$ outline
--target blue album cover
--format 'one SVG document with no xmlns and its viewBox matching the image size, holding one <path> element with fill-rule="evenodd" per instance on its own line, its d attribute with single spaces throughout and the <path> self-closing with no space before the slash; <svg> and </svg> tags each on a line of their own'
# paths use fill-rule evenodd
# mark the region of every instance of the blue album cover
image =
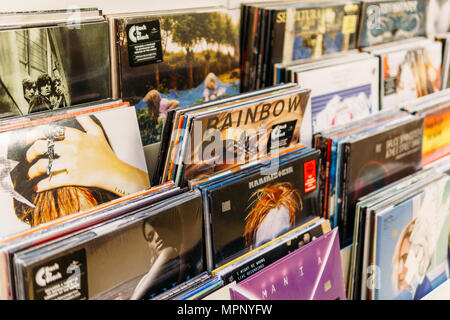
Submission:
<svg viewBox="0 0 450 320">
<path fill-rule="evenodd" d="M 425 35 L 425 29 L 427 22 L 427 8 L 429 0 L 418 0 L 396 1 L 389 0 L 385 1 L 364 1 L 362 10 L 361 25 L 359 36 L 358 47 L 367 47 L 377 44 L 416 37 Z"/>
<path fill-rule="evenodd" d="M 408 300 L 419 300 L 449 278 L 447 258 L 448 244 L 448 222 L 450 207 L 450 182 L 449 178 L 443 178 L 426 187 L 422 192 L 394 207 L 389 208 L 377 214 L 377 226 L 375 244 L 376 256 L 375 279 L 373 283 L 376 300 L 389 300 L 393 299 Z"/>
<path fill-rule="evenodd" d="M 317 132 L 317 128 L 325 128 L 329 123 L 332 126 L 336 125 L 369 115 L 373 112 L 373 108 L 371 100 L 372 92 L 371 83 L 322 95 L 311 98 L 312 123 L 313 127 L 313 132 Z"/>
</svg>

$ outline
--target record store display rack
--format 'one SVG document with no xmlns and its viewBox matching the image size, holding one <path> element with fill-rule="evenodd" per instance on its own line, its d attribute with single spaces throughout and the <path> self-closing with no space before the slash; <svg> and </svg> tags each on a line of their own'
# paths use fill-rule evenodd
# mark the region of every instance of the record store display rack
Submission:
<svg viewBox="0 0 450 320">
<path fill-rule="evenodd" d="M 7 12 L 0 7 L 0 201 L 2 208 L 0 228 L 0 299 L 5 300 L 143 300 L 387 300 L 450 299 L 449 238 L 450 210 L 450 1 L 420 0 L 310 0 L 229 2 L 211 7 L 119 12 L 108 12 L 107 7 Z"/>
</svg>

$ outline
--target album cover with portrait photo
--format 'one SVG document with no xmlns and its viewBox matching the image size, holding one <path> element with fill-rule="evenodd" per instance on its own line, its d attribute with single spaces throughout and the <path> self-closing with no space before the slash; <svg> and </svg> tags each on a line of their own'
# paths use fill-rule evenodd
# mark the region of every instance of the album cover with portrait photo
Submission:
<svg viewBox="0 0 450 320">
<path fill-rule="evenodd" d="M 198 191 L 183 193 L 105 223 L 21 252 L 14 256 L 16 275 L 22 280 L 18 282 L 18 299 L 37 300 L 142 300 L 148 300 L 204 272 L 203 255 L 203 242 L 202 237 L 203 227 L 201 199 Z M 78 270 L 74 277 L 74 269 Z M 53 276 L 59 273 L 61 277 Z"/>
<path fill-rule="evenodd" d="M 21 128 L 0 133 L 0 165 L 1 175 L 0 202 L 3 207 L 3 213 L 0 219 L 0 237 L 11 235 L 71 214 L 86 210 L 114 199 L 150 188 L 147 169 L 134 108 L 128 107 L 119 107 L 113 109 L 75 116 L 70 114 L 53 118 L 40 119 Z"/>
<path fill-rule="evenodd" d="M 0 117 L 19 116 L 42 111 L 55 110 L 89 102 L 111 98 L 109 42 L 107 21 L 83 23 L 76 26 L 68 25 L 28 28 L 0 31 L 0 41 L 2 45 L 0 49 Z"/>
<path fill-rule="evenodd" d="M 242 176 L 235 177 L 231 176 L 225 181 L 209 187 L 207 190 L 210 221 L 211 225 L 214 269 L 235 258 L 307 222 L 320 215 L 318 196 L 318 163 L 319 151 L 301 154 L 285 162 L 260 168 Z"/>
</svg>

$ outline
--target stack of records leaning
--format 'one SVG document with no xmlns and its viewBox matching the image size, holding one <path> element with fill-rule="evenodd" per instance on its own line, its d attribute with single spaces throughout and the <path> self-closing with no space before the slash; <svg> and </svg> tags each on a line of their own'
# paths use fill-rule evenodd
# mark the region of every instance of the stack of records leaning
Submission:
<svg viewBox="0 0 450 320">
<path fill-rule="evenodd" d="M 302 225 L 310 223 L 319 216 L 318 187 L 318 171 L 319 151 L 304 147 L 266 161 L 256 161 L 253 165 L 214 176 L 199 182 L 193 187 L 200 189 L 202 193 L 206 235 L 208 250 L 207 262 L 209 270 L 215 269 L 245 254 Z"/>
<path fill-rule="evenodd" d="M 294 84 L 288 84 L 228 98 L 169 111 L 166 121 L 166 127 L 157 168 L 155 184 L 173 180 L 176 185 L 183 186 L 187 185 L 189 180 L 205 177 L 233 167 L 243 165 L 251 161 L 275 155 L 288 149 L 303 144 L 310 144 L 311 134 L 310 115 L 306 107 L 310 91 L 299 87 Z"/>
<path fill-rule="evenodd" d="M 2 257 L 0 284 L 2 298 L 7 299 L 15 298 L 15 278 L 11 262 L 15 252 L 30 247 L 121 215 L 156 201 L 153 197 L 170 190 L 179 190 L 170 182 L 151 189 L 135 111 L 128 103 L 124 103 L 119 100 L 113 100 L 79 106 L 75 108 L 40 113 L 18 118 L 3 119 L 0 123 L 0 136 L 2 183 L 0 198 L 4 210 L 0 230 L 0 249 Z M 117 128 L 124 125 L 120 133 Z"/>
<path fill-rule="evenodd" d="M 264 88 L 273 84 L 273 68 L 276 63 L 288 63 L 292 61 L 318 57 L 356 48 L 356 40 L 360 6 L 358 2 L 354 1 L 338 0 L 340 1 L 296 1 L 251 3 L 242 5 L 241 46 L 241 74 L 242 80 L 241 87 L 243 92 Z"/>
<path fill-rule="evenodd" d="M 89 102 L 111 98 L 110 65 L 108 25 L 100 10 L 95 9 L 81 9 L 75 12 L 63 10 L 32 12 L 6 13 L 0 15 L 0 78 L 0 117 L 20 116 L 43 111 L 55 110 Z"/>
<path fill-rule="evenodd" d="M 400 110 L 389 110 L 380 112 L 373 116 L 317 133 L 314 138 L 316 148 L 322 150 L 320 178 L 321 182 L 320 199 L 322 207 L 322 215 L 331 220 L 333 226 L 339 226 L 341 246 L 349 245 L 352 241 L 356 202 L 361 197 L 375 190 L 415 172 L 421 168 L 423 131 L 424 121 L 422 116 L 412 115 Z"/>
<path fill-rule="evenodd" d="M 357 47 L 361 48 L 418 37 L 425 36 L 428 31 L 428 13 L 430 0 L 363 0 L 361 3 L 361 15 L 358 28 Z"/>
<path fill-rule="evenodd" d="M 432 167 L 400 180 L 359 199 L 356 206 L 356 215 L 348 290 L 349 299 L 387 300 L 398 299 L 407 300 L 420 299 L 444 282 L 449 278 L 448 254 L 450 199 L 450 179 L 447 156 L 446 168 L 447 173 Z"/>
<path fill-rule="evenodd" d="M 231 286 L 230 289 L 231 300 L 346 300 L 345 284 L 343 276 L 338 233 L 336 228 L 299 248 L 260 271 L 257 272 L 246 279 Z"/>
</svg>

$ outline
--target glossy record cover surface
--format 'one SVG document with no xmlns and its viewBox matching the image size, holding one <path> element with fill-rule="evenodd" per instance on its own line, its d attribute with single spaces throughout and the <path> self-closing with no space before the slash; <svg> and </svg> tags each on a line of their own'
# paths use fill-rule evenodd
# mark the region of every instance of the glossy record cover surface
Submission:
<svg viewBox="0 0 450 320">
<path fill-rule="evenodd" d="M 450 208 L 450 181 L 448 177 L 440 179 L 425 187 L 419 194 L 400 203 L 394 207 L 384 210 L 377 215 L 378 224 L 376 238 L 376 262 L 379 268 L 378 279 L 375 283 L 375 299 L 387 299 L 418 300 L 445 281 L 449 275 L 447 256 L 448 250 L 448 223 Z"/>
<path fill-rule="evenodd" d="M 350 153 L 347 160 L 348 174 L 346 181 L 347 187 L 343 196 L 343 216 L 342 227 L 345 230 L 343 242 L 350 243 L 353 233 L 355 208 L 358 198 L 359 198 L 375 190 L 415 172 L 421 168 L 423 127 L 423 118 L 417 118 L 406 123 L 387 130 L 382 131 L 350 144 Z"/>
<path fill-rule="evenodd" d="M 28 114 L 46 110 L 53 110 L 79 104 L 111 98 L 109 43 L 107 21 L 92 23 L 83 23 L 77 26 L 63 26 L 43 28 L 29 28 L 0 31 L 0 81 L 0 117 Z"/>
<path fill-rule="evenodd" d="M 2 184 L 0 191 L 0 202 L 4 206 L 0 226 L 0 237 L 4 237 L 80 211 L 84 211 L 111 200 L 149 188 L 149 180 L 134 108 L 122 107 L 84 115 L 63 115 L 53 122 L 51 118 L 37 120 L 37 123 L 25 124 L 25 127 L 0 133 L 0 164 Z"/>
<path fill-rule="evenodd" d="M 298 249 L 264 269 L 230 288 L 230 293 L 233 300 L 345 300 L 345 285 L 343 275 L 338 233 L 336 228 L 332 231 L 318 238 L 306 245 Z"/>
<path fill-rule="evenodd" d="M 318 171 L 318 152 L 305 156 L 301 156 L 271 169 L 259 170 L 253 174 L 222 186 L 213 187 L 209 194 L 210 210 L 214 256 L 216 268 L 236 257 L 263 244 L 319 215 L 317 175 Z"/>
<path fill-rule="evenodd" d="M 68 297 L 72 299 L 149 299 L 203 272 L 202 223 L 201 199 L 197 196 L 183 200 L 180 195 L 175 204 L 160 205 L 158 210 L 153 213 L 151 209 L 135 218 L 129 216 L 112 222 L 108 228 L 108 222 L 104 227 L 100 226 L 68 239 L 67 246 L 53 252 L 48 249 L 45 258 L 33 257 L 33 251 L 29 252 L 32 261 L 24 266 L 23 272 L 26 290 L 25 299 L 56 299 Z M 80 272 L 73 286 L 74 277 L 70 277 L 69 266 L 78 265 Z M 43 270 L 47 270 L 53 277 L 42 278 Z M 27 261 L 27 254 L 22 254 L 19 261 Z M 61 287 L 65 291 L 61 294 Z"/>
<path fill-rule="evenodd" d="M 365 47 L 377 44 L 416 37 L 425 35 L 427 23 L 427 9 L 429 0 L 417 0 L 397 1 L 388 0 L 386 1 L 363 1 L 362 12 L 358 43 L 358 47 Z"/>
<path fill-rule="evenodd" d="M 151 17 L 141 16 L 117 19 L 120 91 L 120 97 L 136 106 L 143 144 L 147 145 L 160 141 L 163 127 L 167 113 L 171 109 L 192 105 L 239 93 L 240 89 L 239 48 L 239 10 L 219 10 L 182 12 Z"/>
<path fill-rule="evenodd" d="M 311 134 L 311 127 L 307 120 L 310 116 L 306 109 L 310 90 L 298 90 L 279 97 L 267 99 L 261 102 L 253 103 L 227 110 L 217 112 L 194 119 L 189 133 L 190 137 L 190 152 L 184 155 L 185 162 L 183 175 L 186 180 L 206 175 L 273 154 L 277 153 L 285 149 L 310 140 Z"/>
</svg>

